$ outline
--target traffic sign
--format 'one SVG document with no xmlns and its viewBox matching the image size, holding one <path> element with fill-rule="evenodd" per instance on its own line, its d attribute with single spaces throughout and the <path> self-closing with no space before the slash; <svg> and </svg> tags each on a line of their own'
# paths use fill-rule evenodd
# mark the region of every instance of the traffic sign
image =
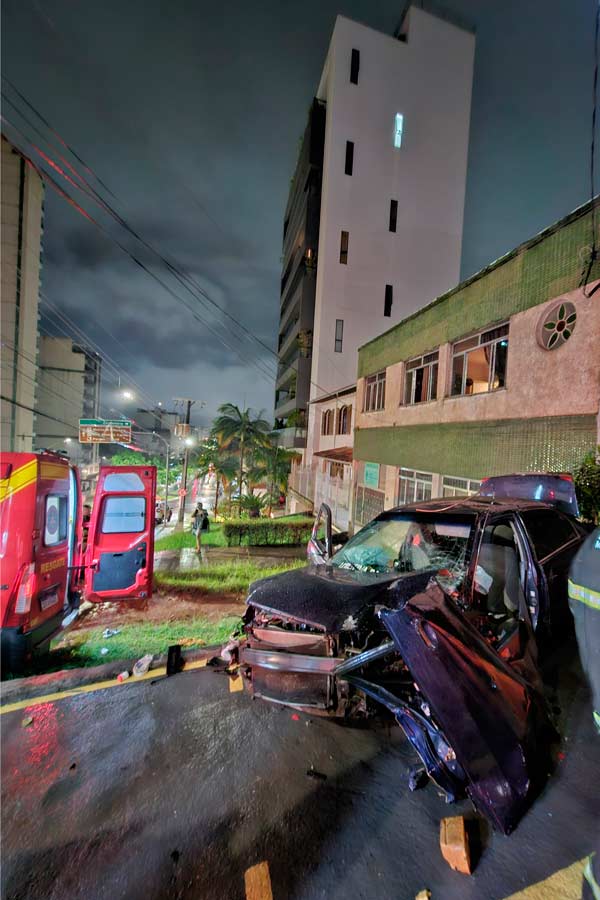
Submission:
<svg viewBox="0 0 600 900">
<path fill-rule="evenodd" d="M 79 419 L 79 442 L 87 444 L 92 443 L 131 443 L 132 437 L 132 421 L 123 419 L 115 420 L 91 419 Z"/>
</svg>

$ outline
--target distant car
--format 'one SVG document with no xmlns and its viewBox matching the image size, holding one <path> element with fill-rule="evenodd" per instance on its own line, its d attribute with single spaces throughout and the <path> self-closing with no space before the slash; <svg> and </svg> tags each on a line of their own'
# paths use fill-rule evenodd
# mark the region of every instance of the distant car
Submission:
<svg viewBox="0 0 600 900">
<path fill-rule="evenodd" d="M 312 565 L 255 582 L 250 588 L 245 617 L 245 639 L 240 646 L 240 663 L 255 695 L 274 702 L 334 716 L 366 716 L 380 705 L 391 711 L 420 756 L 429 775 L 451 800 L 466 791 L 478 809 L 506 834 L 515 827 L 548 769 L 544 756 L 548 744 L 542 733 L 549 727 L 537 664 L 538 648 L 568 624 L 567 583 L 569 563 L 587 533 L 573 516 L 563 513 L 551 503 L 478 496 L 427 501 L 384 512 L 335 552 L 329 509 L 322 506 L 309 547 Z"/>
</svg>

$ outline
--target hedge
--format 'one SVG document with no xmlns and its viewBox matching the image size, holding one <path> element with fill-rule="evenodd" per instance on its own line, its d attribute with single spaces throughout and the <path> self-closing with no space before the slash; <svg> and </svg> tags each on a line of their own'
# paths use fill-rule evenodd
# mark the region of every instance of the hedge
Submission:
<svg viewBox="0 0 600 900">
<path fill-rule="evenodd" d="M 236 519 L 226 521 L 223 526 L 223 531 L 227 546 L 266 546 L 289 545 L 302 545 L 307 543 L 311 535 L 313 520 L 309 518 L 299 518 L 295 521 L 280 521 L 268 518 L 263 519 Z"/>
</svg>

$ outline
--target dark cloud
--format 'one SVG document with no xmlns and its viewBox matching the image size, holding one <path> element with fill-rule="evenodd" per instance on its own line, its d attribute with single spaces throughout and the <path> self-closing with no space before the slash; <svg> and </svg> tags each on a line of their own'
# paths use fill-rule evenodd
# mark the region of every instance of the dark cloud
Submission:
<svg viewBox="0 0 600 900">
<path fill-rule="evenodd" d="M 301 133 L 338 11 L 391 34 L 404 0 L 304 0 L 265 0 L 252 4 L 233 0 L 227 5 L 185 0 L 115 0 L 78 4 L 70 0 L 4 0 L 2 69 L 78 151 L 114 194 L 109 199 L 133 227 L 202 286 L 221 306 L 274 347 L 278 315 L 282 216 Z M 478 27 L 463 253 L 463 275 L 469 274 L 584 201 L 588 190 L 594 0 L 566 3 L 562 0 L 446 0 L 446 4 Z M 187 310 L 62 199 L 47 192 L 43 288 L 49 297 L 156 398 L 168 399 L 168 392 L 209 398 L 208 411 L 219 397 L 271 409 L 274 385 L 256 370 L 256 363 L 273 364 L 267 353 L 247 342 L 244 363 Z M 96 209 L 103 225 L 195 309 L 195 302 L 155 258 Z M 232 324 L 221 317 L 215 327 L 233 347 Z M 93 209 L 80 193 L 78 201 Z"/>
</svg>

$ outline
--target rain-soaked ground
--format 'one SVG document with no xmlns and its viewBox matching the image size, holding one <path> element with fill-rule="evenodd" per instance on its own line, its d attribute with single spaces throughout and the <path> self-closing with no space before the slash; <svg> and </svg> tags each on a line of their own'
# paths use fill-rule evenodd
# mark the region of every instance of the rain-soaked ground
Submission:
<svg viewBox="0 0 600 900">
<path fill-rule="evenodd" d="M 483 855 L 472 878 L 451 871 L 440 855 L 438 838 L 441 817 L 470 810 L 468 803 L 447 807 L 433 785 L 411 794 L 405 776 L 414 759 L 396 726 L 350 727 L 249 699 L 245 692 L 231 692 L 229 677 L 206 668 L 151 683 L 145 681 L 2 714 L 2 896 L 11 900 L 85 900 L 180 898 L 242 900 L 247 896 L 267 900 L 269 893 L 245 887 L 244 872 L 257 863 L 268 862 L 273 899 L 302 898 L 411 900 L 422 888 L 430 888 L 434 900 L 500 900 L 585 856 L 592 849 L 600 808 L 600 741 L 593 736 L 588 695 L 575 666 L 563 667 L 561 694 L 566 735 L 561 762 L 542 795 L 511 837 L 485 833 Z"/>
</svg>

